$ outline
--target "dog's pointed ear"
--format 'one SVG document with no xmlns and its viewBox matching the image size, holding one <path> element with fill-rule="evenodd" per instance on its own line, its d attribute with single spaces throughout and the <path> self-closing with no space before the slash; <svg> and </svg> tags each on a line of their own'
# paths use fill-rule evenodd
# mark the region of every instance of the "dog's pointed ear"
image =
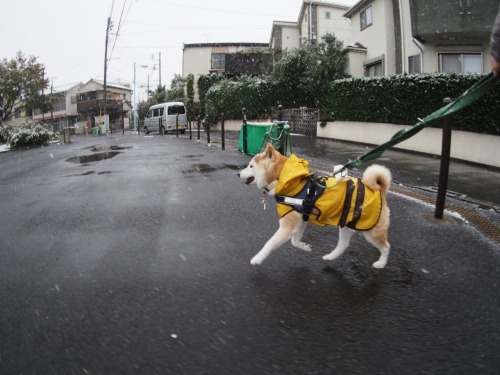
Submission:
<svg viewBox="0 0 500 375">
<path fill-rule="evenodd" d="M 265 154 L 267 158 L 272 159 L 275 155 L 275 149 L 271 142 L 267 143 L 265 151 Z"/>
</svg>

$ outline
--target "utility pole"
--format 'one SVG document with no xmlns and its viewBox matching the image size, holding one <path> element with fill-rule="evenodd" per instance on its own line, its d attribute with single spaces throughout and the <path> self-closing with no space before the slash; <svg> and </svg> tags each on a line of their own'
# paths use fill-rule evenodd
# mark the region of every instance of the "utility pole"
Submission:
<svg viewBox="0 0 500 375">
<path fill-rule="evenodd" d="M 51 85 L 51 96 L 50 94 L 51 102 L 51 125 L 53 130 L 53 78 L 52 76 Z"/>
<path fill-rule="evenodd" d="M 42 100 L 43 98 L 42 106 L 42 110 L 41 108 L 42 114 L 42 123 L 46 122 L 45 121 L 44 115 L 45 111 L 45 105 L 44 88 L 44 83 L 43 83 L 45 79 L 45 68 L 43 68 L 42 71 Z"/>
<path fill-rule="evenodd" d="M 106 30 L 105 47 L 104 71 L 104 103 L 103 107 L 104 117 L 104 122 L 106 123 L 107 101 L 107 60 L 108 40 L 109 32 L 111 28 L 111 17 L 108 17 L 107 22 Z"/>
</svg>

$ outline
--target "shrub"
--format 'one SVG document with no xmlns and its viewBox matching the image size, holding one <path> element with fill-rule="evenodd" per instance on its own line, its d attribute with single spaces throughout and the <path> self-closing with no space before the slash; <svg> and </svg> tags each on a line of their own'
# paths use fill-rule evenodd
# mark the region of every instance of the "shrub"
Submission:
<svg viewBox="0 0 500 375">
<path fill-rule="evenodd" d="M 326 97 L 316 101 L 322 103 L 321 114 L 321 121 L 335 120 L 390 123 L 408 125 L 412 125 L 443 106 L 444 97 L 456 98 L 483 77 L 478 74 L 438 74 L 400 75 L 370 78 L 343 79 L 324 84 L 328 87 Z M 221 113 L 231 119 L 241 119 L 241 109 L 246 107 L 248 120 L 260 117 L 279 102 L 288 107 L 301 103 L 293 98 L 301 94 L 283 86 L 283 82 L 270 78 L 244 77 L 237 81 L 224 80 L 212 86 L 205 97 L 206 122 L 212 124 L 218 121 Z M 500 83 L 476 102 L 454 115 L 452 125 L 454 129 L 489 134 L 500 135 Z M 441 126 L 438 121 L 430 126 Z"/>
<path fill-rule="evenodd" d="M 246 107 L 247 113 L 247 118 L 259 118 L 268 113 L 272 86 L 265 78 L 251 77 L 242 77 L 239 81 L 225 80 L 211 87 L 207 93 L 205 101 L 205 120 L 208 124 L 212 124 L 216 122 L 220 119 L 220 114 L 224 113 L 225 118 L 230 119 L 242 119 L 242 109 Z"/>
<path fill-rule="evenodd" d="M 60 137 L 59 133 L 55 133 L 48 130 L 42 126 L 37 125 L 33 128 L 24 127 L 14 128 L 9 128 L 8 133 L 7 141 L 10 145 L 10 149 L 22 148 L 26 147 L 26 148 L 45 145 L 51 142 L 60 141 Z"/>
<path fill-rule="evenodd" d="M 443 106 L 444 97 L 456 98 L 483 77 L 478 74 L 440 74 L 406 75 L 399 75 L 384 77 L 351 79 L 339 80 L 330 84 L 329 93 L 322 118 L 333 120 L 391 123 L 399 124 L 412 125 L 418 122 L 418 118 L 423 118 Z M 500 85 L 496 87 L 470 106 L 457 113 L 453 118 L 453 129 L 499 135 L 500 131 L 496 124 L 500 124 Z M 431 126 L 440 126 L 439 121 Z"/>
<path fill-rule="evenodd" d="M 14 128 L 10 125 L 4 127 L 0 127 L 0 144 L 2 144 L 7 143 L 10 135 L 13 129 Z"/>
</svg>

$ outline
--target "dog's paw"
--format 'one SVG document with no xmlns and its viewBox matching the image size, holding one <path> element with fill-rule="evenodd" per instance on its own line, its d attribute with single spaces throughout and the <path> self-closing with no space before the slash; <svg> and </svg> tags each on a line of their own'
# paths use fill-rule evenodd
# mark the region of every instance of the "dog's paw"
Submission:
<svg viewBox="0 0 500 375">
<path fill-rule="evenodd" d="M 312 250 L 312 246 L 307 243 L 303 242 L 300 242 L 292 244 L 297 248 L 307 252 L 311 252 Z"/>
<path fill-rule="evenodd" d="M 386 263 L 387 262 L 381 261 L 377 261 L 372 264 L 372 267 L 378 269 L 383 269 L 385 267 Z"/>
<path fill-rule="evenodd" d="M 332 254 L 329 254 L 325 255 L 321 258 L 326 261 L 331 261 L 335 259 L 337 257 L 330 255 Z"/>
<path fill-rule="evenodd" d="M 300 248 L 301 249 L 307 252 L 311 252 L 312 250 L 312 246 L 310 244 L 302 242 Z"/>
<path fill-rule="evenodd" d="M 257 255 L 253 257 L 250 262 L 252 266 L 253 265 L 259 265 L 261 264 L 263 260 L 261 259 L 260 259 Z"/>
</svg>

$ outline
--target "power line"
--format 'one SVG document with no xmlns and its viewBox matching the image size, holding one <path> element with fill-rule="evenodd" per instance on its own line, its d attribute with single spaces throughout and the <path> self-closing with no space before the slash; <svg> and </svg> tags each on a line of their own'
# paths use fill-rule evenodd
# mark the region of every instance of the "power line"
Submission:
<svg viewBox="0 0 500 375">
<path fill-rule="evenodd" d="M 121 13 L 116 32 L 114 41 L 113 46 L 110 53 L 109 58 L 110 60 L 113 53 L 119 34 L 120 28 L 121 28 L 123 15 L 126 3 L 127 0 L 124 0 Z"/>
</svg>

